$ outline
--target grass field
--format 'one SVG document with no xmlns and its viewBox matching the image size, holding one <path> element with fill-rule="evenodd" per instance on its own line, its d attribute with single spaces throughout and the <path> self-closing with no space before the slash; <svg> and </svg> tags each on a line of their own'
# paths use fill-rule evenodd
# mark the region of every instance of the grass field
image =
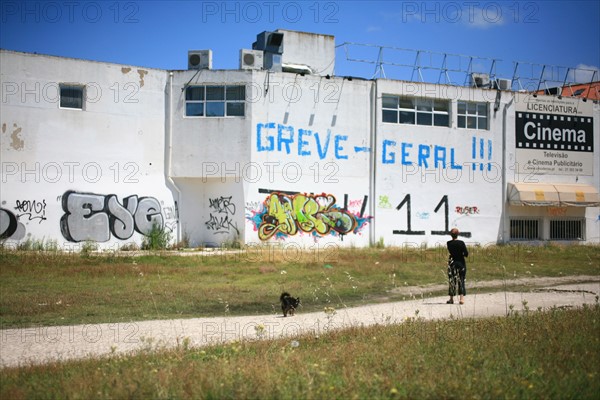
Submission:
<svg viewBox="0 0 600 400">
<path fill-rule="evenodd" d="M 113 398 L 154 399 L 200 398 L 211 399 L 242 398 L 312 399 L 333 398 L 434 398 L 597 399 L 600 388 L 600 304 L 595 305 L 573 310 L 553 309 L 542 312 L 511 312 L 508 317 L 425 322 L 416 315 L 399 325 L 356 327 L 320 335 L 265 341 L 251 340 L 204 348 L 190 348 L 186 340 L 173 350 L 161 349 L 149 342 L 145 349 L 135 354 L 0 370 L 0 399 L 58 398 L 63 399 Z M 304 312 L 403 299 L 396 289 L 403 286 L 445 284 L 446 249 L 424 249 L 329 249 L 319 252 L 281 250 L 228 252 L 209 256 L 181 256 L 170 253 L 153 253 L 134 257 L 127 254 L 65 254 L 57 252 L 0 251 L 0 316 L 1 328 L 227 315 L 249 315 L 279 312 L 278 295 L 284 290 L 302 298 Z M 473 247 L 468 262 L 468 283 L 497 279 L 505 282 L 500 291 L 517 284 L 514 278 L 577 275 L 600 275 L 600 248 L 596 246 L 501 246 L 497 247 Z"/>
<path fill-rule="evenodd" d="M 415 317 L 399 325 L 354 328 L 329 333 L 320 337 L 304 336 L 286 340 L 237 342 L 219 346 L 197 349 L 188 348 L 184 342 L 175 351 L 142 351 L 134 356 L 112 356 L 108 358 L 1 370 L 0 398 L 15 400 L 35 398 L 52 399 L 240 399 L 377 399 L 381 398 L 436 399 L 597 399 L 600 391 L 600 305 L 595 305 L 573 310 L 552 309 L 544 312 L 524 312 L 506 317 L 426 322 Z"/>
<path fill-rule="evenodd" d="M 108 322 L 112 323 L 151 319 L 186 318 L 225 315 L 253 315 L 279 312 L 278 296 L 283 290 L 301 298 L 305 312 L 384 301 L 403 300 L 402 296 L 391 291 L 401 286 L 446 283 L 446 248 L 425 248 L 344 249 L 331 247 L 318 251 L 303 251 L 293 248 L 259 250 L 255 248 L 207 256 L 178 256 L 171 253 L 151 253 L 134 257 L 127 254 L 68 254 L 52 251 L 0 251 L 0 328 L 61 325 Z M 510 288 L 512 278 L 572 275 L 600 275 L 600 246 L 494 246 L 472 248 L 468 261 L 467 284 L 492 279 L 503 279 Z"/>
</svg>

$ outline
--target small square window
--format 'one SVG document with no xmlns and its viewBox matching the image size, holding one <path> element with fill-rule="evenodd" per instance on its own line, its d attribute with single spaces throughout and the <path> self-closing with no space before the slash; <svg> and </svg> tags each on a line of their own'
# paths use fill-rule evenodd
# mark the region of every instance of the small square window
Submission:
<svg viewBox="0 0 600 400">
<path fill-rule="evenodd" d="M 60 84 L 60 108 L 83 109 L 84 86 L 72 85 Z"/>
<path fill-rule="evenodd" d="M 447 114 L 434 114 L 434 125 L 437 126 L 444 126 L 448 127 L 449 125 L 449 115 Z"/>
<path fill-rule="evenodd" d="M 400 111 L 400 123 L 405 124 L 415 124 L 415 113 L 413 112 L 404 111 Z"/>
<path fill-rule="evenodd" d="M 203 116 L 204 114 L 204 103 L 200 102 L 198 103 L 187 103 L 186 106 L 186 116 Z"/>
<path fill-rule="evenodd" d="M 229 101 L 241 101 L 245 100 L 245 86 L 228 86 L 226 89 L 226 99 Z"/>
<path fill-rule="evenodd" d="M 388 96 L 384 95 L 383 97 L 382 95 L 382 107 L 385 108 L 392 108 L 396 109 L 398 108 L 399 100 L 398 96 Z"/>
<path fill-rule="evenodd" d="M 206 89 L 206 100 L 225 100 L 225 87 L 223 86 L 207 86 Z"/>
<path fill-rule="evenodd" d="M 234 103 L 236 102 L 228 102 L 227 105 L 227 116 L 243 116 L 245 115 L 244 110 L 244 103 L 242 102 Z"/>
<path fill-rule="evenodd" d="M 417 110 L 420 111 L 432 111 L 432 102 L 429 100 L 424 100 L 420 99 L 416 101 Z"/>
<path fill-rule="evenodd" d="M 224 108 L 225 103 L 221 102 L 207 102 L 206 105 L 206 116 L 209 117 L 221 117 L 225 115 L 225 106 Z"/>
<path fill-rule="evenodd" d="M 414 110 L 415 106 L 414 105 L 414 99 L 412 98 L 405 97 L 401 97 L 399 107 L 403 109 L 409 109 Z"/>
<path fill-rule="evenodd" d="M 398 121 L 398 111 L 394 110 L 384 110 L 386 109 L 382 110 L 382 118 L 383 122 L 393 123 L 397 123 Z"/>
<path fill-rule="evenodd" d="M 449 108 L 449 103 L 448 101 L 440 100 L 435 100 L 434 103 L 434 107 L 435 111 L 441 111 L 448 112 Z"/>
<path fill-rule="evenodd" d="M 186 100 L 191 101 L 200 101 L 204 100 L 204 88 L 205 87 L 202 86 L 198 87 L 188 87 L 186 90 Z"/>
<path fill-rule="evenodd" d="M 430 113 L 417 113 L 417 124 L 420 125 L 427 125 L 431 126 L 432 124 L 432 114 Z"/>
</svg>

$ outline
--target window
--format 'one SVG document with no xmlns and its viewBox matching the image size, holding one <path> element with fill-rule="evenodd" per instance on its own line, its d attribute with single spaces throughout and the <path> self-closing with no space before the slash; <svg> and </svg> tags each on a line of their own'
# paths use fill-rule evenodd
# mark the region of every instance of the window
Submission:
<svg viewBox="0 0 600 400">
<path fill-rule="evenodd" d="M 189 117 L 212 117 L 241 116 L 245 116 L 245 86 L 241 85 L 222 86 L 210 85 L 204 86 L 190 86 L 186 88 L 186 100 L 185 115 Z"/>
<path fill-rule="evenodd" d="M 513 240 L 536 240 L 540 239 L 540 231 L 539 227 L 540 225 L 538 220 L 526 219 L 510 219 L 510 238 Z"/>
<path fill-rule="evenodd" d="M 580 219 L 575 220 L 571 219 L 565 220 L 550 220 L 550 240 L 585 240 L 584 236 L 585 228 L 584 220 Z"/>
<path fill-rule="evenodd" d="M 458 128 L 463 128 L 484 130 L 488 130 L 488 103 L 457 101 L 457 124 Z"/>
<path fill-rule="evenodd" d="M 434 99 L 405 97 L 384 94 L 382 97 L 382 121 L 390 123 L 411 124 L 431 126 L 443 126 L 450 127 L 449 108 L 449 101 Z"/>
<path fill-rule="evenodd" d="M 59 84 L 60 92 L 60 108 L 77 109 L 83 109 L 84 87 L 80 85 L 64 84 Z"/>
</svg>

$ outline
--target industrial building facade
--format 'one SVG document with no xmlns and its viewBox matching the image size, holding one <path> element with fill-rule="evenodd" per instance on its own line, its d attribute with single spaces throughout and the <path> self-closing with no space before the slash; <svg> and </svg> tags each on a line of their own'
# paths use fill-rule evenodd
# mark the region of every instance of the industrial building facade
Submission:
<svg viewBox="0 0 600 400">
<path fill-rule="evenodd" d="M 331 36 L 280 30 L 259 35 L 253 49 L 240 51 L 240 70 L 212 70 L 210 52 L 200 51 L 188 54 L 188 70 L 169 71 L 8 51 L 1 51 L 2 76 L 0 234 L 5 246 L 29 240 L 55 241 L 63 248 L 76 248 L 89 241 L 112 250 L 133 242 L 137 244 L 156 227 L 172 232 L 173 242 L 184 241 L 191 247 L 230 245 L 288 244 L 300 248 L 339 246 L 363 247 L 379 243 L 397 246 L 433 246 L 446 242 L 449 229 L 457 226 L 466 242 L 484 244 L 523 241 L 600 242 L 600 143 L 600 108 L 597 102 L 576 97 L 537 94 L 486 87 L 460 86 L 382 79 L 364 79 L 334 76 L 335 44 Z"/>
</svg>

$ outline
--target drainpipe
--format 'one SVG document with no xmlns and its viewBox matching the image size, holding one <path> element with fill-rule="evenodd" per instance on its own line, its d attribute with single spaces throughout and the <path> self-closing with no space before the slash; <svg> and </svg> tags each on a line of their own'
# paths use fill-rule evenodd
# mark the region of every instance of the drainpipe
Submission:
<svg viewBox="0 0 600 400">
<path fill-rule="evenodd" d="M 173 191 L 177 193 L 176 214 L 177 221 L 176 236 L 176 242 L 180 242 L 182 238 L 181 230 L 181 222 L 179 216 L 179 208 L 181 204 L 182 195 L 180 190 L 172 178 L 171 168 L 172 166 L 172 122 L 173 108 L 172 104 L 173 82 L 173 73 L 171 70 L 169 73 L 168 99 L 166 103 L 166 121 L 165 125 L 166 135 L 165 158 L 165 179 L 169 188 Z"/>
<path fill-rule="evenodd" d="M 506 207 L 507 202 L 506 191 L 507 186 L 506 171 L 506 149 L 507 121 L 506 123 L 507 115 L 507 111 L 513 103 L 514 99 L 514 92 L 511 100 L 503 106 L 502 127 L 502 243 L 507 243 L 506 220 L 507 222 Z"/>
<path fill-rule="evenodd" d="M 371 88 L 370 127 L 370 133 L 371 149 L 369 161 L 370 161 L 370 169 L 369 178 L 370 182 L 369 187 L 369 195 L 371 199 L 369 206 L 369 212 L 372 217 L 370 226 L 369 241 L 370 246 L 374 246 L 377 241 L 376 238 L 376 220 L 375 216 L 376 206 L 376 151 L 377 147 L 376 145 L 377 111 L 377 80 L 374 80 Z"/>
</svg>

